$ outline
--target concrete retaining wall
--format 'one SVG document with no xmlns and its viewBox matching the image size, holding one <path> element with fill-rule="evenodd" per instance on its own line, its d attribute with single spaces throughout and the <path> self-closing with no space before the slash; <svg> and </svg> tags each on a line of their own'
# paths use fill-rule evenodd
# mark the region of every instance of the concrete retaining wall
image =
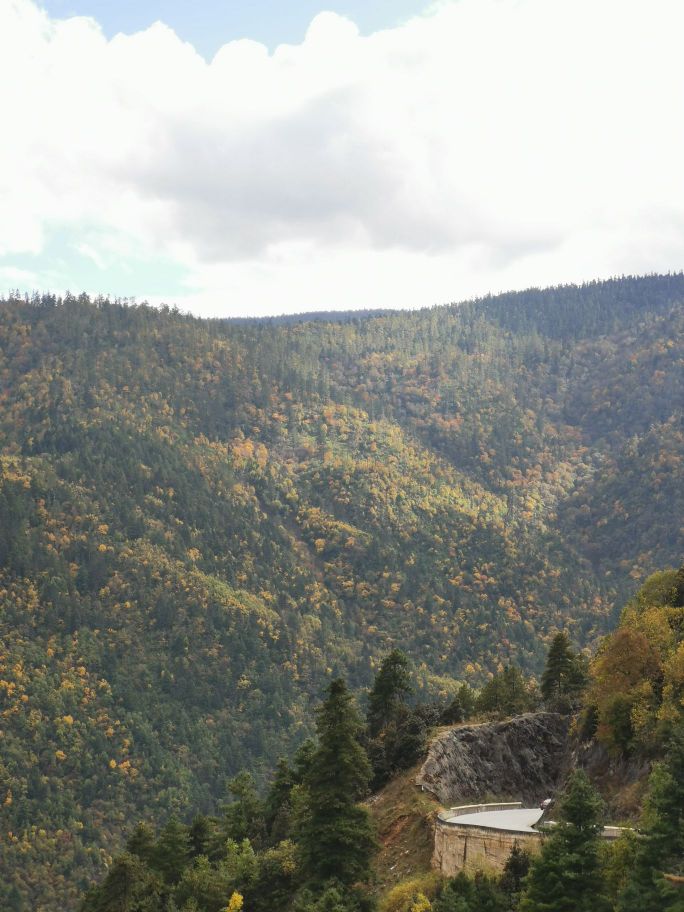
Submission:
<svg viewBox="0 0 684 912">
<path fill-rule="evenodd" d="M 461 815 L 515 809 L 523 806 L 520 802 L 458 806 L 439 813 L 436 822 L 432 866 L 446 876 L 451 877 L 462 871 L 472 874 L 479 870 L 491 873 L 501 873 L 515 844 L 532 854 L 540 851 L 543 839 L 542 833 L 530 833 L 510 831 L 493 827 L 464 825 L 457 820 Z M 621 827 L 606 826 L 602 832 L 603 839 L 616 840 L 626 829 Z"/>
<path fill-rule="evenodd" d="M 456 807 L 440 814 L 436 822 L 434 851 L 432 865 L 444 875 L 451 877 L 462 871 L 472 874 L 479 870 L 501 874 L 515 844 L 533 854 L 540 850 L 542 842 L 541 834 L 512 832 L 498 829 L 458 824 L 459 815 L 521 808 L 521 802 L 513 803 L 485 804 Z M 455 819 L 444 819 L 446 814 Z"/>
</svg>

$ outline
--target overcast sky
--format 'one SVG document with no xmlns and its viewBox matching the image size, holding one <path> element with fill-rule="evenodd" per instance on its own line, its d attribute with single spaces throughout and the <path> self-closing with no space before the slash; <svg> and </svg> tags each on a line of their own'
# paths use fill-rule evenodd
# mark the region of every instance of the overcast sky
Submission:
<svg viewBox="0 0 684 912">
<path fill-rule="evenodd" d="M 314 2 L 271 2 L 50 0 L 42 8 L 29 0 L 0 0 L 0 289 L 89 291 L 173 303 L 207 316 L 253 315 L 335 308 L 424 306 L 504 289 L 684 268 L 684 72 L 681 59 L 684 12 L 683 0 L 450 0 L 429 4 L 399 0 L 335 3 L 327 11 Z"/>
</svg>

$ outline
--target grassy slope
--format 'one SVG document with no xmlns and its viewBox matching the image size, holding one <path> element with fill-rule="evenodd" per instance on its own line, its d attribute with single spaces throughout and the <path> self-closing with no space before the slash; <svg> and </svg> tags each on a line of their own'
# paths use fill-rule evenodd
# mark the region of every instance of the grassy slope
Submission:
<svg viewBox="0 0 684 912">
<path fill-rule="evenodd" d="M 376 894 L 381 897 L 402 880 L 429 872 L 433 848 L 434 819 L 440 807 L 437 801 L 427 792 L 423 792 L 415 784 L 415 779 L 420 767 L 420 765 L 398 775 L 384 788 L 369 800 L 368 805 L 377 828 L 380 846 L 375 865 L 376 879 Z"/>
</svg>

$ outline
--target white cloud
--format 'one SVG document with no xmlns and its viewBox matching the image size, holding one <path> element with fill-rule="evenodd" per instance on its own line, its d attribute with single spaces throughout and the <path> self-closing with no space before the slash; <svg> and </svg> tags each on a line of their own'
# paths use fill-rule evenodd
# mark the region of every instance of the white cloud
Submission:
<svg viewBox="0 0 684 912">
<path fill-rule="evenodd" d="M 0 93 L 6 138 L 0 145 L 0 254 L 40 253 L 48 229 L 93 225 L 106 248 L 108 233 L 155 257 L 183 263 L 196 293 L 177 296 L 180 304 L 212 315 L 362 306 L 418 306 L 492 290 L 629 272 L 684 268 L 684 78 L 679 45 L 684 27 L 682 0 L 452 0 L 401 27 L 361 37 L 353 23 L 329 12 L 315 17 L 301 46 L 281 46 L 272 54 L 253 41 L 226 44 L 209 64 L 160 22 L 144 32 L 107 40 L 92 19 L 52 21 L 29 0 L 0 0 Z M 79 246 L 95 263 L 104 253 L 93 246 L 92 233 Z"/>
</svg>

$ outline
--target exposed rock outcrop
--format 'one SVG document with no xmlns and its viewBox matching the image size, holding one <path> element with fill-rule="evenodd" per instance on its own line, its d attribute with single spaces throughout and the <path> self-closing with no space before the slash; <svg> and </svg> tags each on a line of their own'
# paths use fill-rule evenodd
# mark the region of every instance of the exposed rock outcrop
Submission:
<svg viewBox="0 0 684 912">
<path fill-rule="evenodd" d="M 575 737 L 572 741 L 567 763 L 568 771 L 579 767 L 585 771 L 605 801 L 608 817 L 624 820 L 636 820 L 640 814 L 651 768 L 651 760 L 638 756 L 614 757 L 597 740 L 581 743 Z"/>
<path fill-rule="evenodd" d="M 528 713 L 504 722 L 493 722 L 454 728 L 437 736 L 432 742 L 416 782 L 435 795 L 444 806 L 490 799 L 510 799 L 534 804 L 555 793 L 565 765 L 568 742 L 569 719 L 553 712 Z"/>
</svg>

